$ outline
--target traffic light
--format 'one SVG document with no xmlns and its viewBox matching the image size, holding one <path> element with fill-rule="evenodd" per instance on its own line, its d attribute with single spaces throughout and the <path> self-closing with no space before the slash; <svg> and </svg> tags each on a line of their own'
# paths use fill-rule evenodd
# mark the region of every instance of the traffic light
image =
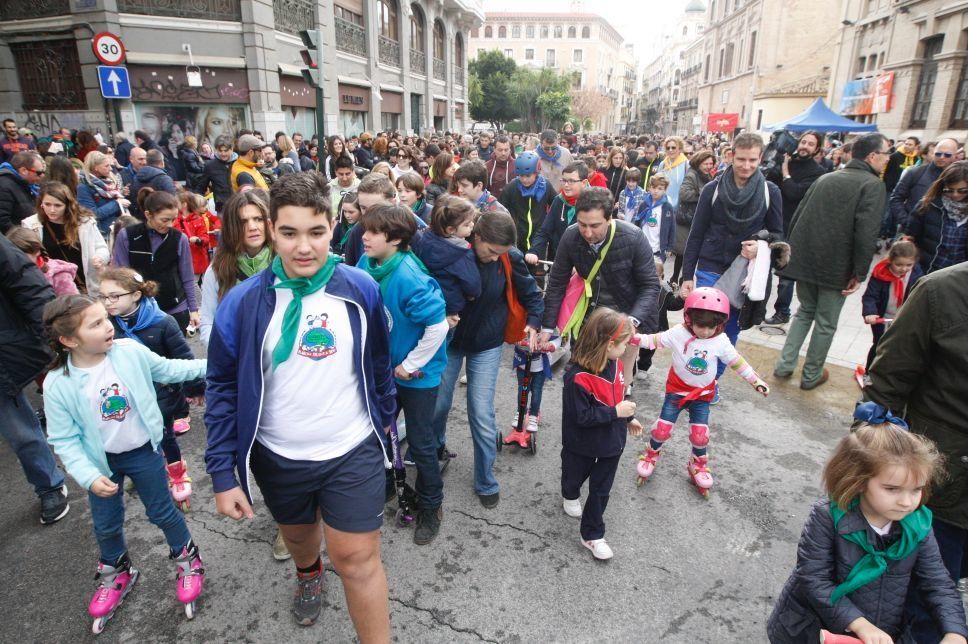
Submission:
<svg viewBox="0 0 968 644">
<path fill-rule="evenodd" d="M 299 35 L 305 48 L 299 51 L 304 64 L 306 67 L 301 70 L 302 77 L 306 83 L 313 87 L 321 87 L 323 83 L 321 67 L 322 59 L 322 43 L 321 32 L 318 30 L 302 30 Z"/>
</svg>

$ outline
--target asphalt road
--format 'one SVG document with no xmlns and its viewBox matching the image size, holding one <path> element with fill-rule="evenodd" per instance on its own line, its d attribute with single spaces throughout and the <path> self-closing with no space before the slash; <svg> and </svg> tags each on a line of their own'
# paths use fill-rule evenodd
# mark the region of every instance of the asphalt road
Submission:
<svg viewBox="0 0 968 644">
<path fill-rule="evenodd" d="M 429 546 L 413 546 L 411 528 L 396 528 L 389 511 L 383 534 L 383 554 L 389 581 L 394 641 L 404 642 L 762 642 L 771 606 L 793 565 L 798 534 L 812 501 L 820 496 L 819 473 L 829 449 L 846 430 L 856 390 L 847 370 L 832 368 L 831 382 L 811 393 L 800 392 L 796 381 L 777 383 L 766 401 L 732 373 L 723 378 L 724 403 L 712 409 L 710 457 L 716 484 L 708 500 L 696 494 L 684 471 L 689 450 L 686 420 L 681 418 L 653 480 L 640 489 L 634 485 L 634 466 L 645 439 L 629 439 L 605 518 L 614 560 L 599 563 L 579 544 L 578 521 L 562 513 L 559 484 L 561 384 L 558 377 L 546 384 L 537 456 L 505 448 L 494 469 L 501 484 L 501 505 L 485 511 L 471 486 L 472 452 L 460 390 L 452 413 L 448 443 L 460 453 L 445 474 L 444 520 L 439 538 Z M 274 562 L 269 549 L 276 530 L 263 504 L 257 501 L 255 520 L 237 523 L 215 514 L 210 480 L 203 474 L 204 431 L 199 410 L 193 410 L 193 430 L 179 439 L 195 480 L 193 507 L 186 516 L 208 571 L 196 618 L 189 623 L 174 596 L 174 574 L 161 531 L 149 524 L 138 501 L 132 500 L 126 526 L 132 560 L 143 573 L 140 582 L 98 640 L 108 642 L 350 642 L 354 636 L 337 575 L 327 570 L 324 612 L 315 627 L 297 627 L 288 613 L 294 574 L 292 562 Z M 0 556 L 6 576 L 0 593 L 5 610 L 0 629 L 2 642 L 78 642 L 92 639 L 87 611 L 97 553 L 85 494 L 69 479 L 71 512 L 64 520 L 48 528 L 38 525 L 39 505 L 7 444 L 0 442 Z M 648 428 L 660 409 L 668 357 L 658 355 L 652 381 L 637 387 L 638 416 Z M 515 384 L 507 351 L 497 397 L 499 425 L 506 428 L 515 417 Z M 761 347 L 740 346 L 760 374 L 770 374 L 774 353 Z"/>
</svg>

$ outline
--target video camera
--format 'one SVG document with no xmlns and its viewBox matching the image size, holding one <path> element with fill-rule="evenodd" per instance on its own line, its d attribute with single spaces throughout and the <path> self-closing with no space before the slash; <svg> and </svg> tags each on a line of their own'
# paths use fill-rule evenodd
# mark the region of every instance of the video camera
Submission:
<svg viewBox="0 0 968 644">
<path fill-rule="evenodd" d="M 798 148 L 799 138 L 793 133 L 786 130 L 777 130 L 772 135 L 763 156 L 763 160 L 761 164 L 762 170 L 765 172 L 782 165 L 785 155 L 793 156 Z"/>
</svg>

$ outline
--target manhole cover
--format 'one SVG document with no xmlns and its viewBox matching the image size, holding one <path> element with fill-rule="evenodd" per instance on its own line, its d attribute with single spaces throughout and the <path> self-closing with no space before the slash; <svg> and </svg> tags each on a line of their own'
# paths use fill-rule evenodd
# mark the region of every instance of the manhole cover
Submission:
<svg viewBox="0 0 968 644">
<path fill-rule="evenodd" d="M 760 325 L 758 328 L 760 332 L 766 335 L 773 336 L 786 335 L 786 331 L 783 327 L 779 326 Z"/>
</svg>

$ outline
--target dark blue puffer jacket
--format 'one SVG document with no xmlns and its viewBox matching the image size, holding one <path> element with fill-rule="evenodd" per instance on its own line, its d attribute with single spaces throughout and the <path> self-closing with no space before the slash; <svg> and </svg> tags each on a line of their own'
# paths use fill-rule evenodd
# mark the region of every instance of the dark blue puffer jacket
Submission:
<svg viewBox="0 0 968 644">
<path fill-rule="evenodd" d="M 933 264 L 937 256 L 944 232 L 944 220 L 945 214 L 943 210 L 940 196 L 925 212 L 916 211 L 910 215 L 905 232 L 913 238 L 920 252 L 919 264 L 925 274 L 929 273 L 935 268 Z"/>
<path fill-rule="evenodd" d="M 474 252 L 467 243 L 463 248 L 437 235 L 428 229 L 420 230 L 411 243 L 414 252 L 424 264 L 440 286 L 444 296 L 448 315 L 457 314 L 464 310 L 467 301 L 479 297 L 481 293 L 481 278 L 477 268 Z"/>
</svg>

